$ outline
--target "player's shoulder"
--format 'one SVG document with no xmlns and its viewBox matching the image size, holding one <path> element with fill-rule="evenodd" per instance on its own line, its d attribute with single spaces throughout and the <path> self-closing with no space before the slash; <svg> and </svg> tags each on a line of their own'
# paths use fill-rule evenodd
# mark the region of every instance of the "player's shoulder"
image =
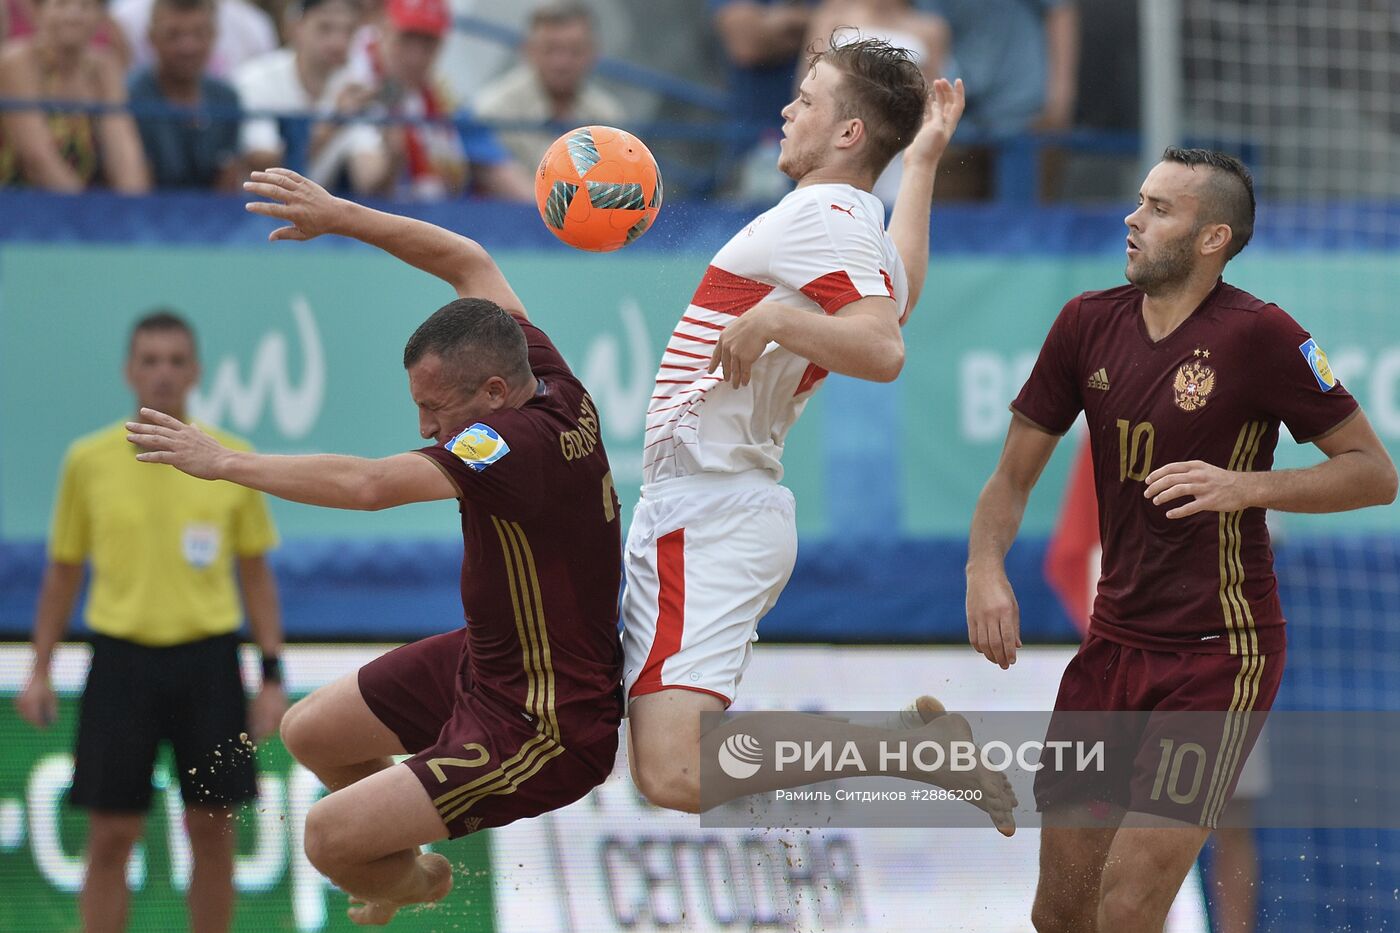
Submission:
<svg viewBox="0 0 1400 933">
<path fill-rule="evenodd" d="M 1264 339 L 1274 337 L 1292 340 L 1306 336 L 1302 325 L 1280 306 L 1222 281 L 1210 300 L 1213 307 L 1218 313 L 1217 320 L 1235 329 L 1247 332 L 1253 339 Z"/>
<path fill-rule="evenodd" d="M 1084 292 L 1070 299 L 1064 307 L 1063 313 L 1080 319 L 1099 320 L 1131 312 L 1136 306 L 1142 294 L 1134 285 L 1128 284 L 1109 289 Z"/>
<path fill-rule="evenodd" d="M 562 353 L 547 333 L 532 321 L 516 314 L 515 319 L 521 328 L 526 340 L 528 361 L 537 377 L 547 380 L 559 378 L 575 382 L 578 380 Z"/>
<path fill-rule="evenodd" d="M 877 223 L 883 228 L 884 208 L 878 198 L 870 192 L 845 184 L 815 184 L 794 189 L 785 196 L 773 210 L 824 222 L 829 226 L 832 219 L 843 219 Z"/>
<path fill-rule="evenodd" d="M 779 200 L 774 206 L 764 213 L 768 215 L 783 215 L 798 216 L 807 212 L 820 198 L 819 189 L 826 186 L 810 186 L 792 189 Z"/>
<path fill-rule="evenodd" d="M 1100 310 L 1107 308 L 1116 307 L 1136 302 L 1141 294 L 1138 288 L 1130 284 L 1126 284 L 1108 289 L 1083 292 L 1074 299 L 1081 308 Z"/>
<path fill-rule="evenodd" d="M 533 343 L 542 343 L 553 346 L 553 341 L 540 325 L 523 314 L 516 313 L 511 316 L 524 333 L 528 344 Z"/>
<path fill-rule="evenodd" d="M 595 412 L 583 389 L 561 381 L 546 381 L 542 392 L 521 406 L 498 410 L 454 432 L 438 449 L 454 456 L 473 471 L 482 472 L 503 459 L 508 472 L 530 463 L 530 469 L 549 472 L 566 461 L 590 451 L 600 443 Z M 591 412 L 593 416 L 587 431 L 581 430 L 583 418 Z M 546 491 L 552 494 L 560 490 L 552 488 Z"/>
<path fill-rule="evenodd" d="M 1239 311 L 1270 316 L 1285 314 L 1278 306 L 1230 284 L 1222 281 L 1211 296 L 1211 303 L 1214 307 L 1225 310 Z"/>
<path fill-rule="evenodd" d="M 462 428 L 436 448 L 454 456 L 467 468 L 480 473 L 509 454 L 513 448 L 517 450 L 517 460 L 523 445 L 522 432 L 512 429 L 512 425 L 519 426 L 519 422 L 511 417 L 515 409 L 493 413 L 484 421 L 475 422 Z M 425 452 L 433 450 L 428 447 Z"/>
</svg>

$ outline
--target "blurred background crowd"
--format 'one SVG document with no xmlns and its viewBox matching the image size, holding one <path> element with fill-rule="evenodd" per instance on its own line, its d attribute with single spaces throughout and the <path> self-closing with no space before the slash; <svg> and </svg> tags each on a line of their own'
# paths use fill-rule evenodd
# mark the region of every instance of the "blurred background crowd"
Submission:
<svg viewBox="0 0 1400 933">
<path fill-rule="evenodd" d="M 288 164 L 335 189 L 356 195 L 431 200 L 470 195 L 528 201 L 533 171 L 549 142 L 564 130 L 586 123 L 621 124 L 639 132 L 660 155 L 671 192 L 769 202 L 788 184 L 774 169 L 782 106 L 793 96 L 805 50 L 859 34 L 879 36 L 909 50 L 928 76 L 964 77 L 970 93 L 961 155 L 940 190 L 949 199 L 993 197 L 998 157 L 1008 140 L 1039 138 L 1046 146 L 1087 128 L 1105 137 L 1137 127 L 1136 4 L 1099 0 L 558 0 L 529 4 L 482 0 L 108 0 L 0 0 L 0 185 L 72 192 L 96 186 L 131 193 L 173 188 L 231 189 L 249 170 Z M 1103 184 L 1103 173 L 1053 155 L 1038 159 L 1035 187 L 1042 198 L 1116 196 L 1120 186 Z M 1085 63 L 1078 52 L 1086 40 L 1106 50 Z M 878 193 L 891 198 L 898 181 L 897 166 Z"/>
</svg>

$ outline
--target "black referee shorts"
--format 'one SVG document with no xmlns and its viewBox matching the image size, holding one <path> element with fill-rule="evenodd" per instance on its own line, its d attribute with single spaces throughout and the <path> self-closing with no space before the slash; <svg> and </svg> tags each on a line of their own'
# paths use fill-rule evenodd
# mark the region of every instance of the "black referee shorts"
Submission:
<svg viewBox="0 0 1400 933">
<path fill-rule="evenodd" d="M 80 705 L 71 803 L 86 809 L 123 812 L 146 812 L 153 792 L 152 775 L 159 744 L 169 742 L 173 747 L 183 800 L 187 806 L 228 806 L 256 797 L 256 775 L 254 750 L 239 738 L 247 730 L 246 699 L 238 665 L 238 636 L 230 634 L 176 646 L 153 648 L 99 635 L 92 636 L 92 662 Z"/>
</svg>

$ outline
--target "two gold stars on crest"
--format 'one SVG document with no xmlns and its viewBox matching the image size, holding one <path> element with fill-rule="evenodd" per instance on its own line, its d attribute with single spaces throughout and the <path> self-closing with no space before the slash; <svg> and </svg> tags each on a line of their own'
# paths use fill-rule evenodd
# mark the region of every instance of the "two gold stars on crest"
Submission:
<svg viewBox="0 0 1400 933">
<path fill-rule="evenodd" d="M 1198 348 L 1194 350 L 1194 356 L 1209 359 L 1210 355 L 1210 351 L 1208 349 L 1204 350 Z"/>
</svg>

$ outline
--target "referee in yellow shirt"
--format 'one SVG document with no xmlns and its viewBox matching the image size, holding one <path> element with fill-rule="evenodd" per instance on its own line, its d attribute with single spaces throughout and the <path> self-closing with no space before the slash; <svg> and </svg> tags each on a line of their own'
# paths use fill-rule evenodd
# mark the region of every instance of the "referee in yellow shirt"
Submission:
<svg viewBox="0 0 1400 933">
<path fill-rule="evenodd" d="M 124 930 L 129 901 L 124 868 L 151 802 L 154 759 L 162 741 L 173 745 L 193 859 L 188 905 L 193 933 L 226 933 L 232 919 L 235 841 L 229 808 L 256 796 L 255 758 L 241 734 L 259 738 L 275 731 L 286 706 L 278 658 L 283 640 L 275 585 L 265 557 L 277 540 L 262 494 L 228 483 L 199 481 L 169 467 L 141 464 L 121 422 L 74 442 L 64 461 L 33 635 L 34 663 L 30 681 L 16 702 L 23 717 L 41 727 L 53 721 L 57 703 L 49 678 L 51 654 L 65 632 L 87 563 L 92 571 L 85 616 L 92 633 L 92 662 L 80 707 L 71 802 L 88 810 L 90 828 L 80 909 L 85 933 Z M 125 377 L 141 406 L 183 415 L 187 395 L 200 376 L 193 330 L 180 316 L 161 311 L 143 317 L 131 331 Z M 261 687 L 248 710 L 238 663 L 239 591 L 264 662 Z M 225 444 L 247 445 L 214 431 Z"/>
</svg>

